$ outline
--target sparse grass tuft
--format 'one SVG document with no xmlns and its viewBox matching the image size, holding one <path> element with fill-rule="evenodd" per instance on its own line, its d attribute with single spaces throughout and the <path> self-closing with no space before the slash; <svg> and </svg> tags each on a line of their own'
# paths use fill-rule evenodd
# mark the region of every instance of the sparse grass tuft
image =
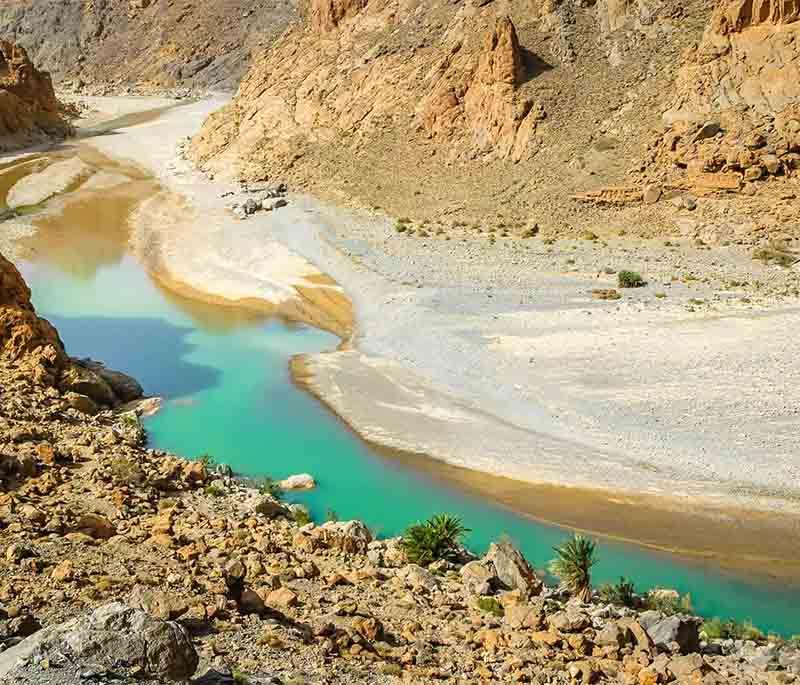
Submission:
<svg viewBox="0 0 800 685">
<path fill-rule="evenodd" d="M 667 615 L 684 614 L 689 614 L 693 611 L 692 607 L 691 594 L 687 594 L 682 596 L 676 593 L 667 592 L 656 590 L 651 590 L 645 598 L 644 605 L 646 609 L 659 611 Z"/>
<path fill-rule="evenodd" d="M 486 613 L 489 613 L 497 617 L 503 617 L 505 613 L 504 608 L 496 598 L 492 597 L 479 597 L 477 601 L 477 605 L 480 610 Z"/>
<path fill-rule="evenodd" d="M 119 456 L 112 459 L 110 466 L 112 477 L 119 482 L 131 485 L 141 485 L 145 480 L 145 474 L 138 464 L 133 460 L 126 457 Z"/>
<path fill-rule="evenodd" d="M 312 518 L 307 510 L 301 508 L 293 509 L 293 517 L 295 522 L 300 526 L 304 526 L 312 522 Z"/>
<path fill-rule="evenodd" d="M 469 530 L 463 524 L 459 517 L 447 514 L 438 514 L 424 522 L 415 524 L 406 529 L 401 540 L 401 547 L 410 561 L 422 565 L 426 565 L 438 560 L 451 560 L 457 557 L 461 540 Z"/>
<path fill-rule="evenodd" d="M 207 471 L 214 467 L 218 465 L 217 461 L 211 454 L 205 453 L 198 456 L 197 460 L 204 466 Z"/>
<path fill-rule="evenodd" d="M 204 489 L 205 494 L 214 497 L 220 497 L 225 495 L 225 491 L 220 487 L 214 484 L 210 484 Z"/>
</svg>

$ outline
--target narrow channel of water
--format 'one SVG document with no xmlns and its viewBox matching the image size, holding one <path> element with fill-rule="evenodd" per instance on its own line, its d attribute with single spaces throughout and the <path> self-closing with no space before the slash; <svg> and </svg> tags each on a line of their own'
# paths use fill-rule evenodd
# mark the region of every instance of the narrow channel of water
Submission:
<svg viewBox="0 0 800 685">
<path fill-rule="evenodd" d="M 397 535 L 406 525 L 438 512 L 458 513 L 472 530 L 467 543 L 476 551 L 484 550 L 490 541 L 506 534 L 540 570 L 552 557 L 552 547 L 568 535 L 562 528 L 541 524 L 429 480 L 403 466 L 376 455 L 310 396 L 293 386 L 287 364 L 293 354 L 331 349 L 338 342 L 330 335 L 308 327 L 261 319 L 250 314 L 182 300 L 159 289 L 130 256 L 104 254 L 98 261 L 94 251 L 76 243 L 73 255 L 63 254 L 64 244 L 57 260 L 43 250 L 22 266 L 38 310 L 57 326 L 71 354 L 99 359 L 140 379 L 147 393 L 167 397 L 165 409 L 146 423 L 152 445 L 189 456 L 208 453 L 244 475 L 281 477 L 300 472 L 313 473 L 321 486 L 315 491 L 292 498 L 307 504 L 318 521 L 331 509 L 342 519 L 359 517 L 381 535 Z M 601 541 L 600 561 L 595 574 L 595 582 L 616 581 L 622 574 L 634 580 L 639 590 L 662 585 L 690 593 L 695 609 L 705 615 L 750 619 L 761 628 L 787 635 L 800 632 L 800 596 L 796 590 L 761 580 L 753 581 L 629 545 Z M 88 264 L 82 255 L 94 255 Z"/>
</svg>

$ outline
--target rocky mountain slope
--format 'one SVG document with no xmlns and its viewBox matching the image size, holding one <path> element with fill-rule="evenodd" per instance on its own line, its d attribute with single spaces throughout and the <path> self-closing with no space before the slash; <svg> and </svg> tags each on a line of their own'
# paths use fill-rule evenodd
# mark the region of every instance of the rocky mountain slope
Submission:
<svg viewBox="0 0 800 685">
<path fill-rule="evenodd" d="M 37 64 L 50 71 L 59 86 L 91 92 L 117 92 L 129 86 L 145 93 L 175 87 L 229 89 L 235 87 L 248 65 L 251 51 L 261 50 L 280 34 L 295 15 L 294 0 L 97 0 L 70 0 L 55 2 L 48 0 L 11 0 L 0 5 L 0 36 L 13 40 L 28 49 Z"/>
<path fill-rule="evenodd" d="M 529 0 L 467 0 L 460 2 L 398 0 L 308 0 L 301 21 L 257 59 L 230 106 L 210 118 L 193 144 L 193 157 L 210 172 L 257 180 L 280 178 L 322 194 L 426 221 L 502 224 L 522 233 L 535 225 L 554 234 L 627 230 L 644 236 L 681 230 L 675 215 L 697 208 L 696 196 L 704 197 L 694 222 L 720 221 L 732 206 L 744 221 L 797 233 L 797 213 L 780 198 L 796 190 L 798 29 L 794 0 L 725 0 L 720 2 Z M 693 160 L 691 178 L 686 178 L 687 156 Z M 755 131 L 765 138 L 747 141 Z M 732 158 L 745 148 L 751 155 Z M 714 177 L 719 171 L 735 176 Z"/>
<path fill-rule="evenodd" d="M 69 363 L 54 329 L 35 316 L 24 282 L 11 264 L 0 258 L 0 343 L 0 607 L 0 683 L 55 685 L 83 682 L 158 683 L 188 680 L 202 684 L 459 682 L 565 684 L 582 683 L 736 685 L 791 685 L 800 675 L 800 653 L 793 643 L 763 638 L 752 628 L 725 640 L 700 634 L 700 620 L 682 612 L 675 593 L 662 590 L 648 594 L 648 610 L 609 603 L 596 594 L 588 604 L 546 584 L 509 542 L 494 543 L 480 560 L 466 550 L 423 566 L 410 563 L 398 539 L 377 540 L 360 521 L 309 523 L 302 510 L 232 478 L 226 468 L 202 461 L 189 462 L 147 447 L 138 415 L 146 405 L 136 404 L 111 409 L 75 402 L 76 390 L 64 390 L 52 370 Z"/>
<path fill-rule="evenodd" d="M 49 74 L 39 71 L 30 60 L 25 50 L 19 46 L 0 39 L 0 152 L 57 137 L 65 137 L 70 127 L 62 116 L 60 104 L 56 99 Z"/>
</svg>

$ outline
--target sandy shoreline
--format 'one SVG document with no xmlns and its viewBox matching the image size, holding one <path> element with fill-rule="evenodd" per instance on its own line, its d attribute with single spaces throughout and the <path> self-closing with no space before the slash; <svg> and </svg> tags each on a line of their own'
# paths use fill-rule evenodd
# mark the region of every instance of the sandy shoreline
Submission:
<svg viewBox="0 0 800 685">
<path fill-rule="evenodd" d="M 705 551 L 735 521 L 745 542 L 735 555 L 756 559 L 779 558 L 778 545 L 763 543 L 764 530 L 781 531 L 782 540 L 800 539 L 796 517 L 800 512 L 800 433 L 796 429 L 796 407 L 800 406 L 800 372 L 793 363 L 792 334 L 800 323 L 800 311 L 794 303 L 749 300 L 723 284 L 752 269 L 751 260 L 731 249 L 721 255 L 727 261 L 719 276 L 707 281 L 670 280 L 671 271 L 704 268 L 719 256 L 688 248 L 660 263 L 664 248 L 645 245 L 634 252 L 613 244 L 605 253 L 593 244 L 562 247 L 556 255 L 539 241 L 499 243 L 409 239 L 395 234 L 391 222 L 378 213 L 349 213 L 298 195 L 282 210 L 239 222 L 225 208 L 223 193 L 236 188 L 205 178 L 180 157 L 177 147 L 223 99 L 214 98 L 180 107 L 112 136 L 99 136 L 83 141 L 110 157 L 126 159 L 152 172 L 167 191 L 138 210 L 133 245 L 162 283 L 183 294 L 221 302 L 264 303 L 349 338 L 354 321 L 345 292 L 352 298 L 356 316 L 353 346 L 303 360 L 302 382 L 366 440 L 406 453 L 433 456 L 414 465 L 535 516 L 684 553 Z M 654 284 L 615 303 L 592 300 L 589 290 L 614 284 L 601 267 L 641 269 Z M 475 488 L 480 471 L 517 481 L 515 487 Z M 685 514 L 691 534 L 664 524 L 678 512 Z M 305 302 L 317 315 L 281 309 L 287 302 Z M 649 525 L 627 519 L 647 505 Z M 543 500 L 541 487 L 570 486 Z M 637 505 L 627 508 L 608 505 L 628 498 Z M 734 507 L 762 512 L 732 514 Z M 665 300 L 653 296 L 656 290 L 669 291 Z M 572 503 L 545 507 L 544 500 Z M 563 253 L 574 255 L 565 269 Z M 699 520 L 724 523 L 701 527 Z"/>
</svg>

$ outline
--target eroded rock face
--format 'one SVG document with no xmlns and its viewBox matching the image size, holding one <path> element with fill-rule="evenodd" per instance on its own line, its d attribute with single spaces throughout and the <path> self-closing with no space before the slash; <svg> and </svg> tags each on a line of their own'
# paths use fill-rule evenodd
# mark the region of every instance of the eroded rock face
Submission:
<svg viewBox="0 0 800 685">
<path fill-rule="evenodd" d="M 266 166 L 276 175 L 293 167 L 312 147 L 318 150 L 332 143 L 356 153 L 383 145 L 387 135 L 407 141 L 422 132 L 449 162 L 470 160 L 519 159 L 530 157 L 537 147 L 532 140 L 544 110 L 536 105 L 526 81 L 526 58 L 512 20 L 492 7 L 478 14 L 473 7 L 448 8 L 445 30 L 424 12 L 414 12 L 399 0 L 369 3 L 364 0 L 314 0 L 307 5 L 304 24 L 289 30 L 249 73 L 232 104 L 209 118 L 190 150 L 195 160 L 218 173 L 262 178 Z M 421 21 L 432 34 L 422 49 L 409 50 L 408 42 L 416 40 L 408 24 Z M 385 159 L 398 157 L 388 150 Z"/>
<path fill-rule="evenodd" d="M 422 112 L 422 123 L 427 131 L 443 143 L 457 144 L 456 156 L 513 158 L 516 162 L 531 153 L 530 141 L 542 112 L 535 109 L 532 100 L 517 97 L 517 90 L 526 72 L 522 52 L 514 25 L 509 17 L 501 17 L 486 35 L 477 61 L 466 56 L 459 58 L 458 51 L 451 57 L 446 57 L 439 67 L 441 72 L 431 96 L 424 101 Z"/>
<path fill-rule="evenodd" d="M 250 0 L 190 0 L 180 3 L 155 2 L 151 0 L 56 2 L 49 0 L 17 0 L 0 4 L 0 25 L 3 36 L 25 47 L 35 64 L 53 74 L 54 82 L 71 90 L 96 94 L 118 94 L 121 88 L 132 86 L 146 93 L 175 86 L 234 90 L 248 66 L 252 52 L 259 52 L 276 38 L 296 16 L 296 0 L 257 2 Z"/>
<path fill-rule="evenodd" d="M 310 24 L 313 29 L 320 32 L 334 31 L 342 21 L 356 14 L 367 5 L 367 0 L 310 0 L 306 13 Z"/>
<path fill-rule="evenodd" d="M 71 359 L 66 353 L 57 331 L 48 321 L 37 316 L 31 301 L 31 293 L 21 274 L 13 264 L 0 255 L 0 359 L 17 364 L 22 374 L 30 374 L 37 383 L 57 387 L 64 392 L 73 396 L 76 408 L 83 407 L 86 413 L 94 413 L 96 406 L 114 406 L 140 398 L 143 393 L 141 386 L 133 379 L 125 374 L 108 369 L 101 364 L 90 360 Z"/>
<path fill-rule="evenodd" d="M 788 24 L 800 20 L 800 0 L 735 0 L 734 2 L 722 3 L 718 5 L 713 21 L 713 30 L 720 35 L 740 32 L 748 27 L 769 24 Z"/>
<path fill-rule="evenodd" d="M 676 99 L 663 118 L 670 128 L 651 145 L 647 165 L 666 182 L 684 185 L 697 194 L 755 192 L 755 184 L 773 177 L 794 177 L 800 169 L 800 2 L 796 0 L 726 0 L 717 3 L 699 46 L 688 52 L 676 82 Z"/>
<path fill-rule="evenodd" d="M 688 56 L 677 82 L 678 101 L 669 114 L 672 119 L 696 119 L 733 108 L 750 108 L 759 114 L 774 114 L 793 104 L 800 104 L 800 2 L 796 0 L 730 0 L 718 3 L 699 47 Z"/>
<path fill-rule="evenodd" d="M 0 355 L 4 359 L 21 364 L 32 369 L 38 381 L 54 383 L 67 363 L 67 358 L 61 341 L 56 330 L 50 323 L 36 315 L 30 298 L 31 292 L 19 272 L 13 264 L 0 255 Z"/>
<path fill-rule="evenodd" d="M 55 95 L 49 74 L 37 70 L 28 57 L 27 52 L 19 46 L 9 42 L 0 40 L 0 150 L 6 150 L 32 143 L 50 137 L 64 137 L 69 131 L 69 127 L 60 115 L 60 107 Z"/>
</svg>

